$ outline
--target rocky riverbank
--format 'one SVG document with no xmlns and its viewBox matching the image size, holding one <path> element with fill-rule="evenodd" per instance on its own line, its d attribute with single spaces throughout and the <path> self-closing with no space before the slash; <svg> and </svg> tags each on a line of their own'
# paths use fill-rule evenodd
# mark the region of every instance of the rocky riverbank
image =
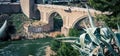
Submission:
<svg viewBox="0 0 120 56">
<path fill-rule="evenodd" d="M 51 47 L 49 46 L 47 46 L 45 50 L 45 56 L 49 56 L 53 55 L 53 56 L 57 54 L 52 50 L 51 51 Z"/>
<path fill-rule="evenodd" d="M 21 34 L 13 35 L 11 36 L 11 40 L 17 40 L 30 39 L 35 39 L 44 38 L 48 38 L 48 36 L 47 36 L 42 33 L 32 34 L 32 33 L 28 35 L 27 34 L 25 35 L 19 35 Z"/>
</svg>

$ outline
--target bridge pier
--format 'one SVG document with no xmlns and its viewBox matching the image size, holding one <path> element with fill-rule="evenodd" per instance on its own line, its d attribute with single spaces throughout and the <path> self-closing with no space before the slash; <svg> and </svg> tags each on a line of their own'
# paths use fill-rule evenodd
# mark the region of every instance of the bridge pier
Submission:
<svg viewBox="0 0 120 56">
<path fill-rule="evenodd" d="M 61 29 L 61 33 L 65 35 L 66 36 L 68 36 L 69 32 L 69 29 L 71 28 L 63 27 Z"/>
</svg>

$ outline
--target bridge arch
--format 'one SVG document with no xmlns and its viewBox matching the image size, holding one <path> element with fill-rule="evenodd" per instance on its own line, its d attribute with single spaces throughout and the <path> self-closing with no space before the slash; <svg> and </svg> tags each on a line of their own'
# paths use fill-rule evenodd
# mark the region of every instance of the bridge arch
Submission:
<svg viewBox="0 0 120 56">
<path fill-rule="evenodd" d="M 59 14 L 63 20 L 63 18 L 62 13 L 58 12 L 54 10 L 50 11 L 48 15 L 48 20 L 50 16 L 55 13 Z"/>
<path fill-rule="evenodd" d="M 40 20 L 41 18 L 41 11 L 37 9 L 36 10 L 35 8 L 34 13 L 33 19 L 36 20 Z"/>
<path fill-rule="evenodd" d="M 81 22 L 89 16 L 86 15 L 81 17 L 80 17 L 73 22 L 75 23 L 73 23 L 71 28 L 74 28 L 75 27 L 77 23 Z"/>
<path fill-rule="evenodd" d="M 48 23 L 51 24 L 51 28 L 53 28 L 53 31 L 58 31 L 59 30 L 60 31 L 63 25 L 63 20 L 62 16 L 59 12 L 53 11 L 51 12 L 50 13 L 48 17 Z"/>
</svg>

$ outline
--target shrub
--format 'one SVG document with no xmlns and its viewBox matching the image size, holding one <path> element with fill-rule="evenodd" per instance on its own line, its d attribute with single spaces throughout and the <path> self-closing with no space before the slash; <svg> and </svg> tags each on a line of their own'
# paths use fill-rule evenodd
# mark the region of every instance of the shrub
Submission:
<svg viewBox="0 0 120 56">
<path fill-rule="evenodd" d="M 79 54 L 78 50 L 76 50 L 68 43 L 63 43 L 57 40 L 53 40 L 51 43 L 51 49 L 57 53 L 57 55 L 55 56 L 74 56 L 72 55 L 76 56 L 79 56 Z"/>
<path fill-rule="evenodd" d="M 71 28 L 69 31 L 69 36 L 79 37 L 80 33 L 80 31 L 75 28 Z"/>
</svg>

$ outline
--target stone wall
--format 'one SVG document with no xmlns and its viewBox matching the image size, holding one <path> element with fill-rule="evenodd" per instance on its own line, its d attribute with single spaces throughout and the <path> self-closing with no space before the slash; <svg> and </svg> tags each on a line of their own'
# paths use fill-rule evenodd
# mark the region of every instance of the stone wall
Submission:
<svg viewBox="0 0 120 56">
<path fill-rule="evenodd" d="M 0 14 L 3 13 L 17 13 L 21 12 L 21 8 L 19 3 L 12 3 L 8 4 L 0 4 Z"/>
<path fill-rule="evenodd" d="M 41 33 L 42 31 L 42 27 L 40 26 L 37 27 L 31 26 L 28 27 L 28 32 L 37 33 Z"/>
<path fill-rule="evenodd" d="M 39 26 L 28 26 L 28 32 L 33 33 L 37 33 L 48 32 L 52 31 L 51 25 L 49 24 L 45 24 L 47 25 Z"/>
</svg>

